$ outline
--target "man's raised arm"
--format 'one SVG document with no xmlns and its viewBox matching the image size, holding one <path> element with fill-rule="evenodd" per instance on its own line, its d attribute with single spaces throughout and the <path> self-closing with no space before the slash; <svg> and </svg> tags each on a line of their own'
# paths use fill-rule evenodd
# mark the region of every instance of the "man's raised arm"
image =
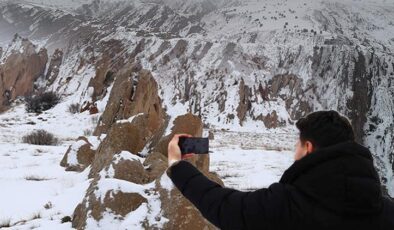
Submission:
<svg viewBox="0 0 394 230">
<path fill-rule="evenodd" d="M 276 183 L 267 188 L 257 190 L 253 192 L 244 192 L 229 188 L 225 188 L 217 183 L 210 180 L 189 162 L 182 160 L 175 163 L 167 169 L 167 174 L 171 179 L 175 185 L 180 191 L 201 213 L 209 221 L 220 229 L 235 229 L 239 230 L 246 229 L 252 229 L 252 226 L 260 226 L 260 229 L 270 229 L 283 221 L 278 216 L 283 216 L 282 209 L 285 205 L 283 197 L 284 192 L 284 188 L 282 184 Z"/>
</svg>

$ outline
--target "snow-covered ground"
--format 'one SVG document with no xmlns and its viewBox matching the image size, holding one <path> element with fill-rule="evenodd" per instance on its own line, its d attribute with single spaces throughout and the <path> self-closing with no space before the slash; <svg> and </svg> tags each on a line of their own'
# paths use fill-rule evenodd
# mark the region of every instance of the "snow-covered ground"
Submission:
<svg viewBox="0 0 394 230">
<path fill-rule="evenodd" d="M 83 198 L 90 181 L 87 177 L 89 167 L 83 173 L 67 172 L 59 164 L 63 156 L 72 140 L 83 134 L 84 130 L 92 129 L 94 118 L 86 113 L 75 115 L 66 112 L 68 102 L 66 101 L 41 115 L 27 114 L 22 103 L 6 113 L 0 115 L 0 221 L 0 227 L 10 225 L 10 229 L 71 229 L 71 222 L 62 224 L 61 219 L 66 216 L 72 216 L 75 207 Z M 211 159 L 211 171 L 217 172 L 227 186 L 245 191 L 265 187 L 278 180 L 283 172 L 293 161 L 292 151 L 296 135 L 285 132 L 269 133 L 254 133 L 214 130 L 215 139 L 210 141 Z M 21 143 L 21 137 L 35 129 L 44 129 L 55 134 L 61 142 L 60 146 L 38 146 Z M 204 130 L 205 136 L 209 130 Z M 29 121 L 37 123 L 33 125 Z"/>
</svg>

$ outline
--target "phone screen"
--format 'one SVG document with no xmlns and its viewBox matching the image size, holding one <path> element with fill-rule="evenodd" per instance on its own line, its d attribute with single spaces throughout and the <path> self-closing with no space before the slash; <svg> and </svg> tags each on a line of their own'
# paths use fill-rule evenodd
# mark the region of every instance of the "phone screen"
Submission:
<svg viewBox="0 0 394 230">
<path fill-rule="evenodd" d="M 179 137 L 179 141 L 178 144 L 181 150 L 181 154 L 193 153 L 198 154 L 208 154 L 209 150 L 209 140 L 208 138 L 196 137 Z"/>
</svg>

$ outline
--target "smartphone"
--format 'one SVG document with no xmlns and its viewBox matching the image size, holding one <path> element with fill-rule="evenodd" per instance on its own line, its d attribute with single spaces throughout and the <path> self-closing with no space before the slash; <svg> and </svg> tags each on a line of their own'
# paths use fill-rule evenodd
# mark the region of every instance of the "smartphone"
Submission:
<svg viewBox="0 0 394 230">
<path fill-rule="evenodd" d="M 179 137 L 179 141 L 178 144 L 181 150 L 181 154 L 193 153 L 198 154 L 208 154 L 209 152 L 209 140 L 208 138 L 196 137 Z"/>
</svg>

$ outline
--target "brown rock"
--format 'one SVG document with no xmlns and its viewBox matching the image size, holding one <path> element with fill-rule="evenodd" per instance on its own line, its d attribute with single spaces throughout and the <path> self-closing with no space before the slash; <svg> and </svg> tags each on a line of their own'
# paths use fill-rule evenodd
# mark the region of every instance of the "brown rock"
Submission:
<svg viewBox="0 0 394 230">
<path fill-rule="evenodd" d="M 60 67 L 62 63 L 63 57 L 63 51 L 58 49 L 56 49 L 51 58 L 46 77 L 47 81 L 47 85 L 51 85 L 56 79 L 59 73 Z"/>
<path fill-rule="evenodd" d="M 272 100 L 276 100 L 279 97 L 285 101 L 286 109 L 289 113 L 292 120 L 297 120 L 304 115 L 312 112 L 312 108 L 307 101 L 305 101 L 304 95 L 304 91 L 302 87 L 302 79 L 297 76 L 293 74 L 283 74 L 281 75 L 277 75 L 272 78 L 269 82 L 269 96 Z M 287 88 L 289 91 L 281 94 L 281 89 Z M 299 102 L 292 106 L 294 100 Z"/>
<path fill-rule="evenodd" d="M 240 97 L 239 103 L 237 109 L 237 115 L 239 119 L 240 125 L 242 125 L 244 120 L 245 120 L 247 112 L 250 110 L 251 106 L 250 96 L 251 96 L 250 88 L 246 85 L 245 84 L 244 80 L 242 79 L 240 83 L 239 93 Z"/>
<path fill-rule="evenodd" d="M 71 145 L 68 149 L 63 158 L 60 164 L 62 167 L 66 167 L 66 171 L 82 171 L 91 164 L 94 158 L 95 154 L 95 150 L 92 149 L 93 145 L 88 141 L 86 137 L 79 137 L 76 142 Z"/>
<path fill-rule="evenodd" d="M 148 182 L 151 182 L 155 180 L 161 176 L 165 171 L 168 167 L 168 159 L 162 153 L 158 152 L 153 152 L 148 155 L 143 164 L 146 168 L 148 178 Z"/>
<path fill-rule="evenodd" d="M 97 106 L 97 105 L 95 102 L 92 106 L 91 104 L 89 108 L 89 113 L 90 115 L 97 114 L 99 112 Z"/>
<path fill-rule="evenodd" d="M 135 183 L 140 184 L 144 184 L 148 182 L 148 176 L 142 164 L 139 160 L 131 159 L 120 159 L 119 162 L 114 162 L 113 161 L 112 166 L 114 170 L 114 178 L 124 180 Z"/>
<path fill-rule="evenodd" d="M 99 96 L 103 94 L 106 88 L 107 87 L 112 83 L 114 79 L 113 80 L 114 75 L 112 71 L 110 71 L 110 60 L 108 56 L 103 56 L 103 57 L 96 65 L 96 73 L 95 77 L 91 79 L 89 83 L 89 87 L 93 87 L 93 92 L 92 99 L 95 100 L 99 99 Z"/>
<path fill-rule="evenodd" d="M 195 137 L 202 137 L 203 125 L 201 119 L 197 116 L 190 113 L 184 115 L 178 116 L 174 121 L 173 126 L 171 130 L 171 134 L 162 138 L 154 149 L 153 151 L 160 152 L 166 156 L 168 155 L 168 144 L 169 142 L 175 134 L 182 133 L 189 134 Z M 209 154 L 202 154 L 198 155 L 194 158 L 192 163 L 198 168 L 205 171 L 209 170 Z"/>
<path fill-rule="evenodd" d="M 266 127 L 270 129 L 271 128 L 275 128 L 286 125 L 287 124 L 280 121 L 279 120 L 278 116 L 275 110 L 274 111 L 270 113 L 265 116 L 261 115 L 261 114 L 257 117 L 254 119 L 263 121 L 263 122 L 265 126 Z"/>
<path fill-rule="evenodd" d="M 21 42 L 21 47 L 22 53 L 18 51 L 14 50 L 0 66 L 0 111 L 7 109 L 11 102 L 18 96 L 29 96 L 33 91 L 34 82 L 44 73 L 48 58 L 46 50 L 42 49 L 36 54 L 36 48 L 29 40 L 16 36 L 13 41 L 14 43 Z"/>
<path fill-rule="evenodd" d="M 80 229 L 85 229 L 87 221 L 87 219 L 92 218 L 96 221 L 100 221 L 103 217 L 104 213 L 109 211 L 117 215 L 124 217 L 129 213 L 137 209 L 142 203 L 147 202 L 146 198 L 137 193 L 126 193 L 121 191 L 110 189 L 106 191 L 104 197 L 97 197 L 95 192 L 103 188 L 98 188 L 99 185 L 98 180 L 94 180 L 88 189 L 85 198 L 82 203 L 79 204 L 74 211 L 72 225 L 73 228 Z"/>
<path fill-rule="evenodd" d="M 93 104 L 93 103 L 89 101 L 85 101 L 81 106 L 80 111 L 80 113 L 82 113 L 90 109 L 90 108 Z"/>
<path fill-rule="evenodd" d="M 127 121 L 123 122 L 118 122 L 113 124 L 106 137 L 100 145 L 98 149 L 97 155 L 92 165 L 92 168 L 89 175 L 89 178 L 94 178 L 102 169 L 110 164 L 112 160 L 114 155 L 122 151 L 127 151 L 133 154 L 138 154 L 144 147 L 157 130 L 156 124 L 152 125 L 151 120 L 149 114 L 140 114 L 135 116 L 132 122 Z"/>
<path fill-rule="evenodd" d="M 145 113 L 149 115 L 149 124 L 151 128 L 158 129 L 163 124 L 164 112 L 161 105 L 161 101 L 158 95 L 158 87 L 156 82 L 150 72 L 143 70 L 136 72 L 134 66 L 128 66 L 119 71 L 116 75 L 116 79 L 108 102 L 106 108 L 96 129 L 93 135 L 99 135 L 103 133 L 107 133 L 112 124 L 113 124 L 118 120 L 127 119 L 130 117 L 140 113 Z"/>
<path fill-rule="evenodd" d="M 147 202 L 146 198 L 142 197 L 140 194 L 136 193 L 124 193 L 120 191 L 114 194 L 110 194 L 114 192 L 108 191 L 105 197 L 104 202 L 104 207 L 108 207 L 110 209 L 115 213 L 124 217 L 125 216 L 139 207 L 142 203 Z"/>
<path fill-rule="evenodd" d="M 194 205 L 190 201 L 183 197 L 180 191 L 176 188 L 169 190 L 161 186 L 160 180 L 156 180 L 156 187 L 159 192 L 161 199 L 161 207 L 163 212 L 163 216 L 170 220 L 165 224 L 164 229 L 183 229 L 198 230 L 203 229 L 210 230 L 217 229 L 214 225 L 205 219 Z M 223 183 L 216 174 L 202 171 L 208 178 L 218 183 L 223 186 Z M 193 163 L 193 160 L 188 159 L 189 162 Z"/>
</svg>

